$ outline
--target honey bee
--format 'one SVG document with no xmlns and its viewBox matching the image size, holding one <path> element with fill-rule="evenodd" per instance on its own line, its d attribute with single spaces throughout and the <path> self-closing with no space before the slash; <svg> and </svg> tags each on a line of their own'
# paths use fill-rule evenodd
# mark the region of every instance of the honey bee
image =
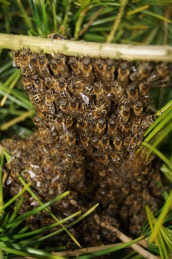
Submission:
<svg viewBox="0 0 172 259">
<path fill-rule="evenodd" d="M 16 51 L 15 53 L 14 51 L 14 55 L 13 66 L 14 66 L 18 69 L 20 69 L 22 65 L 22 59 L 20 51 Z"/>
<path fill-rule="evenodd" d="M 99 135 L 105 134 L 104 133 L 106 126 L 106 122 L 104 118 L 100 118 L 99 120 L 98 118 L 97 129 L 96 130 Z"/>
<path fill-rule="evenodd" d="M 113 141 L 113 146 L 114 144 L 115 149 L 120 156 L 122 156 L 124 153 L 124 149 L 123 144 L 121 138 L 117 135 L 116 135 Z"/>
<path fill-rule="evenodd" d="M 76 140 L 76 136 L 75 132 L 70 131 L 67 135 L 67 142 L 70 147 L 74 147 L 75 145 Z"/>
<path fill-rule="evenodd" d="M 141 189 L 140 187 L 142 186 L 137 182 L 137 181 L 133 179 L 131 182 L 131 187 L 132 189 L 137 191 Z"/>
<path fill-rule="evenodd" d="M 64 122 L 64 117 L 62 112 L 58 112 L 56 115 L 56 122 L 58 126 L 63 124 Z"/>
<path fill-rule="evenodd" d="M 144 83 L 140 83 L 139 86 L 139 93 L 143 96 L 147 95 L 150 88 L 150 86 L 149 82 L 142 82 Z"/>
<path fill-rule="evenodd" d="M 139 65 L 138 72 L 139 76 L 139 80 L 142 80 L 148 77 L 152 70 L 152 68 L 153 68 L 151 63 L 149 62 L 143 62 Z"/>
<path fill-rule="evenodd" d="M 139 101 L 133 105 L 133 110 L 135 115 L 137 116 L 141 116 L 142 114 L 143 109 L 143 105 L 141 101 Z"/>
<path fill-rule="evenodd" d="M 120 115 L 121 119 L 121 123 L 122 123 L 126 124 L 128 121 L 130 117 L 130 108 L 126 106 L 122 106 L 121 108 Z"/>
<path fill-rule="evenodd" d="M 47 90 L 45 97 L 45 104 L 47 112 L 51 114 L 55 114 L 55 108 L 54 104 L 53 100 L 54 102 L 54 97 L 53 92 L 50 88 L 49 90 Z"/>
<path fill-rule="evenodd" d="M 132 102 L 132 103 L 136 103 L 138 101 L 139 97 L 138 89 L 137 89 L 135 84 L 130 84 L 128 89 L 126 91 L 128 96 Z"/>
<path fill-rule="evenodd" d="M 99 58 L 97 59 L 95 59 L 93 63 L 93 65 L 95 72 L 96 77 L 100 77 L 99 76 L 102 78 L 103 77 L 105 73 L 104 74 L 104 69 L 105 63 L 103 59 Z"/>
<path fill-rule="evenodd" d="M 125 182 L 122 187 L 121 189 L 122 189 L 123 194 L 125 194 L 125 196 L 128 195 L 128 194 L 130 190 L 130 184 L 127 182 Z"/>
<path fill-rule="evenodd" d="M 128 216 L 128 208 L 126 206 L 122 206 L 122 208 L 120 210 L 120 215 L 124 221 L 125 220 L 126 220 Z"/>
<path fill-rule="evenodd" d="M 128 136 L 124 138 L 123 143 L 124 148 L 127 150 L 129 146 L 131 139 L 131 138 L 132 137 Z"/>
<path fill-rule="evenodd" d="M 54 76 L 57 77 L 59 76 L 58 64 L 56 59 L 54 58 L 53 57 L 50 61 L 50 68 Z"/>
<path fill-rule="evenodd" d="M 156 66 L 156 70 L 160 78 L 161 77 L 162 79 L 162 77 L 166 77 L 169 71 L 169 67 L 168 63 L 163 63 L 165 62 L 161 63 Z"/>
<path fill-rule="evenodd" d="M 147 117 L 146 115 L 146 119 L 145 117 L 141 123 L 141 126 L 143 130 L 145 130 L 150 126 L 151 126 L 154 121 L 155 121 L 156 117 L 155 115 L 148 115 Z"/>
<path fill-rule="evenodd" d="M 132 121 L 132 126 L 131 130 L 133 135 L 136 135 L 139 131 L 141 123 L 141 118 L 134 119 L 134 117 Z"/>
<path fill-rule="evenodd" d="M 45 128 L 39 127 L 38 131 L 39 129 L 39 133 L 41 137 L 42 141 L 48 144 L 50 144 L 55 141 L 53 139 L 51 136 L 48 132 L 48 129 L 44 127 Z"/>
<path fill-rule="evenodd" d="M 43 118 L 41 117 L 45 118 L 45 120 L 52 122 L 54 122 L 56 118 L 56 116 L 52 114 L 45 113 L 41 113 L 39 112 L 40 117 Z M 41 116 L 41 114 L 42 114 L 42 115 Z"/>
<path fill-rule="evenodd" d="M 42 102 L 43 98 L 44 97 L 40 94 L 38 93 L 34 95 L 35 102 L 36 104 L 40 104 Z"/>
<path fill-rule="evenodd" d="M 140 202 L 137 200 L 135 200 L 132 207 L 133 207 L 132 210 L 131 214 L 132 213 L 133 214 L 134 213 L 138 213 L 141 207 L 141 202 Z"/>
<path fill-rule="evenodd" d="M 82 117 L 78 119 L 76 126 L 78 130 L 88 131 L 87 130 L 87 128 L 88 124 L 86 120 L 85 121 Z"/>
<path fill-rule="evenodd" d="M 85 59 L 84 57 L 81 63 L 81 68 L 82 74 L 86 82 L 92 83 L 94 80 L 94 75 L 92 69 L 92 62 L 91 58 L 87 57 Z"/>
<path fill-rule="evenodd" d="M 139 135 L 134 135 L 136 136 L 132 137 L 129 145 L 129 150 L 135 150 L 141 143 L 141 139 Z"/>
<path fill-rule="evenodd" d="M 92 85 L 84 84 L 83 89 L 82 89 L 84 93 L 88 95 L 88 96 L 92 96 L 94 93 L 94 89 Z"/>
<path fill-rule="evenodd" d="M 107 114 L 107 112 L 104 106 L 105 105 L 101 105 L 100 107 L 97 106 L 96 108 L 91 111 L 93 117 L 97 119 L 97 118 L 101 118 L 106 116 Z"/>
<path fill-rule="evenodd" d="M 134 71 L 134 72 L 130 74 L 129 79 L 130 77 L 130 80 L 134 82 L 138 80 L 139 76 L 139 75 L 138 71 Z"/>
<path fill-rule="evenodd" d="M 84 135 L 83 133 L 80 137 L 80 140 L 83 146 L 86 146 L 89 142 L 89 138 L 85 132 Z"/>
<path fill-rule="evenodd" d="M 66 81 L 64 77 L 60 77 L 58 80 L 58 83 L 59 91 L 62 92 L 67 89 L 67 85 Z"/>
<path fill-rule="evenodd" d="M 130 122 L 123 124 L 125 123 L 120 123 L 120 129 L 124 137 L 127 137 L 129 134 L 131 130 L 131 122 L 129 121 Z"/>
<path fill-rule="evenodd" d="M 117 130 L 118 128 L 116 124 L 116 120 L 115 117 L 114 117 L 110 118 L 110 119 L 108 123 L 108 134 L 111 138 L 112 137 L 116 135 L 118 131 Z"/>
<path fill-rule="evenodd" d="M 81 79 L 82 77 L 82 72 L 80 68 L 81 67 L 80 60 L 79 62 L 78 58 L 74 57 L 70 57 L 69 60 L 69 64 L 73 72 L 76 77 L 76 78 Z"/>
<path fill-rule="evenodd" d="M 114 80 L 115 74 L 114 75 L 116 67 L 114 61 L 114 60 L 109 59 L 107 60 L 106 61 L 105 68 L 104 66 L 105 72 L 103 77 L 103 81 L 107 87 L 112 85 L 112 84 Z"/>
<path fill-rule="evenodd" d="M 38 92 L 39 92 L 43 95 L 47 94 L 46 93 L 46 89 L 41 78 L 38 79 L 33 82 L 33 83 L 37 91 Z"/>
<path fill-rule="evenodd" d="M 28 66 L 28 65 L 30 61 L 30 56 L 31 52 L 26 50 L 27 49 L 23 49 L 20 54 L 22 58 L 22 66 Z"/>
<path fill-rule="evenodd" d="M 66 78 L 68 78 L 69 74 L 69 72 L 68 68 L 66 64 L 66 57 L 63 55 L 59 54 L 56 56 L 57 64 L 58 64 L 58 68 L 60 75 Z"/>
<path fill-rule="evenodd" d="M 48 61 L 45 54 L 42 53 L 38 55 L 38 65 L 39 71 L 41 76 L 45 77 L 49 76 L 48 77 L 50 76 L 50 72 L 48 68 Z"/>
<path fill-rule="evenodd" d="M 69 104 L 67 99 L 62 99 L 60 102 L 60 106 L 59 106 L 61 110 L 65 113 L 68 111 L 68 104 Z"/>
<path fill-rule="evenodd" d="M 130 72 L 129 67 L 127 62 L 123 61 L 123 62 L 119 64 L 118 71 L 118 82 L 123 83 L 121 84 L 126 84 L 128 83 L 128 79 Z"/>
<path fill-rule="evenodd" d="M 71 111 L 75 111 L 78 110 L 79 104 L 77 101 L 76 97 L 72 96 L 70 99 L 70 103 L 69 103 Z"/>
<path fill-rule="evenodd" d="M 33 69 L 38 70 L 38 55 L 36 53 L 32 53 L 31 56 L 30 61 L 30 65 Z"/>
</svg>

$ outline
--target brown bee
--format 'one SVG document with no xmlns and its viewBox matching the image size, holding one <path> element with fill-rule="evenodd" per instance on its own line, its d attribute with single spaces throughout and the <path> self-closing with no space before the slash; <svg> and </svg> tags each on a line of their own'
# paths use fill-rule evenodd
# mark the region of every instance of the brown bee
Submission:
<svg viewBox="0 0 172 259">
<path fill-rule="evenodd" d="M 133 118 L 132 122 L 132 126 L 131 130 L 133 135 L 136 135 L 139 131 L 141 124 L 141 118 L 136 118 L 138 119 L 134 118 Z"/>
<path fill-rule="evenodd" d="M 48 90 L 47 91 L 45 97 L 45 104 L 47 112 L 51 114 L 55 114 L 55 110 L 54 99 L 53 91 L 50 89 Z"/>
<path fill-rule="evenodd" d="M 83 119 L 85 118 L 80 117 L 77 122 L 76 126 L 79 131 L 82 130 L 80 131 L 84 130 L 82 131 L 87 131 L 87 128 L 88 124 L 86 120 Z"/>
<path fill-rule="evenodd" d="M 65 113 L 68 111 L 68 106 L 69 104 L 67 99 L 63 99 L 60 101 L 60 105 L 59 106 L 61 110 Z"/>
<path fill-rule="evenodd" d="M 83 133 L 80 137 L 80 140 L 84 147 L 89 143 L 89 138 L 85 132 L 84 135 Z"/>
<path fill-rule="evenodd" d="M 131 187 L 132 189 L 137 191 L 141 189 L 140 187 L 142 186 L 137 182 L 137 181 L 133 179 L 131 182 Z"/>
<path fill-rule="evenodd" d="M 18 69 L 20 69 L 22 65 L 22 59 L 20 51 L 16 51 L 15 53 L 14 51 L 13 65 L 14 66 Z"/>
<path fill-rule="evenodd" d="M 132 137 L 129 145 L 129 150 L 135 150 L 141 143 L 141 139 L 138 135 L 134 135 L 136 136 Z"/>
<path fill-rule="evenodd" d="M 123 124 L 125 123 L 120 123 L 120 129 L 124 137 L 127 137 L 128 136 L 130 131 L 131 131 L 131 122 L 129 121 L 130 122 Z"/>
<path fill-rule="evenodd" d="M 60 74 L 61 75 L 66 78 L 69 76 L 69 72 L 68 68 L 66 64 L 67 61 L 65 56 L 64 55 L 58 54 L 56 57 L 58 69 Z"/>
<path fill-rule="evenodd" d="M 126 220 L 128 216 L 128 208 L 126 206 L 122 206 L 122 208 L 120 208 L 120 215 L 124 221 L 125 220 Z"/>
<path fill-rule="evenodd" d="M 69 103 L 71 111 L 74 111 L 78 110 L 79 104 L 77 101 L 76 97 L 72 96 L 69 101 L 71 102 Z"/>
<path fill-rule="evenodd" d="M 134 82 L 138 80 L 139 76 L 139 75 L 138 71 L 134 71 L 134 72 L 130 74 L 129 79 L 130 77 L 130 80 Z"/>
<path fill-rule="evenodd" d="M 163 63 L 165 62 L 161 63 L 156 66 L 156 70 L 160 78 L 161 77 L 162 79 L 162 77 L 166 77 L 169 72 L 169 67 L 168 63 Z"/>
<path fill-rule="evenodd" d="M 98 130 L 96 130 L 99 135 L 105 134 L 104 133 L 106 126 L 106 122 L 104 118 L 100 118 L 99 120 L 98 118 L 97 129 Z"/>
<path fill-rule="evenodd" d="M 95 70 L 95 73 L 96 77 L 100 76 L 102 78 L 104 76 L 105 72 L 104 71 L 105 63 L 103 59 L 99 58 L 97 59 L 95 59 L 93 63 L 93 66 Z"/>
<path fill-rule="evenodd" d="M 80 68 L 81 68 L 81 65 L 79 60 L 77 59 L 79 58 L 74 57 L 70 57 L 69 60 L 69 64 L 73 72 L 77 79 L 78 77 L 78 79 L 82 78 L 82 72 Z"/>
<path fill-rule="evenodd" d="M 128 194 L 130 190 L 130 184 L 127 182 L 125 182 L 122 187 L 121 189 L 122 189 L 123 194 L 125 194 L 125 196 L 128 195 Z"/>
<path fill-rule="evenodd" d="M 125 137 L 123 141 L 123 145 L 126 150 L 127 150 L 127 149 L 129 146 L 131 139 L 131 137 L 129 136 L 127 137 Z"/>
<path fill-rule="evenodd" d="M 116 120 L 115 117 L 111 117 L 108 123 L 108 135 L 111 137 L 115 136 L 117 134 L 117 130 L 118 128 L 116 124 Z"/>
<path fill-rule="evenodd" d="M 50 61 L 50 68 L 52 72 L 55 77 L 57 76 L 58 78 L 59 75 L 58 64 L 56 59 L 54 58 L 53 57 Z"/>
<path fill-rule="evenodd" d="M 68 133 L 67 136 L 67 142 L 70 147 L 75 147 L 76 137 L 76 136 L 75 132 L 72 132 L 72 131 Z"/>
<path fill-rule="evenodd" d="M 34 82 L 33 80 L 33 83 L 37 91 L 38 92 L 39 92 L 43 95 L 47 94 L 46 93 L 46 89 L 43 83 L 43 81 L 40 77 L 38 80 L 37 78 Z"/>
<path fill-rule="evenodd" d="M 81 62 L 81 68 L 80 66 L 82 73 L 82 74 L 86 82 L 92 83 L 94 80 L 94 75 L 92 69 L 92 62 L 91 58 L 87 57 L 85 57 Z"/>
<path fill-rule="evenodd" d="M 124 147 L 123 147 L 121 138 L 117 135 L 116 135 L 113 141 L 113 146 L 114 144 L 115 149 L 120 156 L 123 156 L 124 154 Z"/>
<path fill-rule="evenodd" d="M 38 65 L 39 71 L 41 76 L 46 77 L 48 76 L 49 78 L 50 74 L 48 67 L 48 63 L 49 63 L 47 59 L 45 54 L 42 53 L 38 55 Z"/>
<path fill-rule="evenodd" d="M 106 116 L 107 114 L 107 112 L 104 106 L 105 105 L 101 105 L 100 107 L 97 106 L 96 108 L 91 111 L 93 117 L 97 119 L 97 118 L 101 118 Z"/>
<path fill-rule="evenodd" d="M 60 77 L 58 80 L 58 86 L 60 93 L 67 89 L 67 85 L 66 81 L 64 77 Z"/>
<path fill-rule="evenodd" d="M 143 105 L 141 101 L 139 101 L 133 105 L 133 109 L 134 113 L 136 116 L 140 116 L 141 117 L 143 109 Z"/>
<path fill-rule="evenodd" d="M 49 133 L 47 128 L 44 127 L 43 129 L 43 127 L 39 127 L 38 131 L 39 129 L 39 133 L 41 137 L 42 141 L 48 144 L 52 144 L 50 143 L 54 142 L 53 139 Z"/>
<path fill-rule="evenodd" d="M 138 101 L 139 97 L 138 89 L 137 88 L 135 84 L 130 84 L 126 91 L 128 96 L 132 102 L 132 103 L 136 103 Z"/>
<path fill-rule="evenodd" d="M 106 63 L 104 67 L 105 71 L 103 78 L 103 81 L 107 87 L 112 85 L 112 84 L 114 80 L 115 75 L 114 75 L 116 67 L 114 61 L 114 60 L 109 59 L 105 61 L 107 62 Z"/>
<path fill-rule="evenodd" d="M 152 70 L 152 66 L 153 67 L 151 63 L 149 62 L 143 62 L 139 65 L 138 72 L 139 76 L 139 80 L 140 80 L 144 79 L 148 77 Z"/>
<path fill-rule="evenodd" d="M 139 86 L 139 93 L 143 96 L 147 95 L 150 88 L 150 86 L 149 82 L 142 82 L 144 83 L 140 83 Z"/>
<path fill-rule="evenodd" d="M 122 123 L 126 124 L 128 121 L 130 117 L 130 108 L 126 106 L 121 106 L 120 116 L 121 120 Z"/>
<path fill-rule="evenodd" d="M 56 123 L 58 126 L 63 124 L 64 122 L 64 117 L 62 112 L 58 112 L 56 115 Z"/>
<path fill-rule="evenodd" d="M 123 83 L 121 84 L 126 84 L 128 83 L 128 79 L 130 72 L 129 67 L 127 62 L 123 61 L 123 62 L 119 64 L 118 71 L 118 82 Z"/>
<path fill-rule="evenodd" d="M 38 70 L 38 54 L 34 53 L 32 53 L 30 59 L 30 64 L 29 65 L 33 68 L 31 69 Z"/>
<path fill-rule="evenodd" d="M 141 123 L 142 130 L 143 128 L 144 130 L 148 128 L 150 125 L 151 127 L 151 124 L 155 121 L 156 117 L 155 115 L 148 115 L 147 117 L 146 115 L 146 119 L 145 117 Z"/>
<path fill-rule="evenodd" d="M 89 96 L 92 96 L 94 93 L 94 89 L 92 85 L 84 84 L 83 85 L 82 91 Z"/>
<path fill-rule="evenodd" d="M 73 123 L 73 120 L 71 116 L 69 115 L 66 116 L 65 124 L 68 129 L 71 127 L 72 127 Z"/>
<path fill-rule="evenodd" d="M 43 100 L 43 96 L 40 94 L 38 93 L 34 95 L 35 103 L 38 104 L 42 103 Z"/>
</svg>

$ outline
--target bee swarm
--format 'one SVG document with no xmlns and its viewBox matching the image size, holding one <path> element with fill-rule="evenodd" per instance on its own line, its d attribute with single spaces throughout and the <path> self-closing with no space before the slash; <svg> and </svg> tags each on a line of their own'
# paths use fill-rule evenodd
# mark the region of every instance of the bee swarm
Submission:
<svg viewBox="0 0 172 259">
<path fill-rule="evenodd" d="M 51 206 L 51 209 L 59 218 L 70 215 L 80 209 L 84 212 L 96 203 L 100 204 L 96 212 L 104 223 L 123 228 L 135 235 L 140 233 L 142 224 L 146 218 L 145 207 L 147 203 L 154 212 L 158 209 L 158 202 L 160 198 L 161 190 L 157 187 L 157 183 L 160 178 L 159 172 L 153 168 L 152 163 L 153 155 L 147 162 L 145 158 L 146 154 L 145 149 L 136 155 L 136 151 L 140 145 L 145 131 L 155 119 L 148 92 L 151 87 L 156 85 L 165 86 L 169 80 L 172 68 L 170 64 L 164 63 L 143 62 L 139 63 L 107 59 L 83 57 L 70 57 L 59 54 L 53 55 L 32 53 L 29 49 L 15 52 L 15 64 L 17 68 L 22 70 L 24 88 L 27 92 L 36 110 L 36 115 L 33 120 L 38 129 L 33 136 L 26 140 L 4 140 L 3 144 L 13 156 L 11 162 L 5 165 L 9 175 L 6 185 L 10 190 L 11 195 L 18 193 L 21 188 L 21 184 L 17 176 L 20 173 L 26 182 L 31 182 L 31 187 L 39 198 L 44 202 L 51 199 L 67 190 L 71 191 L 70 195 L 57 204 Z M 114 242 L 116 238 L 114 234 L 100 228 L 96 223 L 93 215 L 81 222 L 79 227 L 74 228 L 74 234 L 82 244 L 98 244 Z M 30 219 L 31 224 L 46 225 L 51 222 L 50 216 L 45 212 L 38 218 Z M 27 211 L 39 205 L 33 198 L 26 194 L 26 198 L 22 206 L 22 211 Z"/>
</svg>

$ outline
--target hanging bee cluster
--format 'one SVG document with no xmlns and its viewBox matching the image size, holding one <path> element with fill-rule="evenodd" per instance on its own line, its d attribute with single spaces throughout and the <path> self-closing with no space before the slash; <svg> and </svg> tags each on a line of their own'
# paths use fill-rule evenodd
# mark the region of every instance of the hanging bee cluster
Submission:
<svg viewBox="0 0 172 259">
<path fill-rule="evenodd" d="M 145 205 L 149 204 L 153 211 L 157 211 L 161 190 L 157 187 L 157 183 L 160 178 L 159 172 L 152 167 L 152 156 L 147 162 L 144 150 L 136 155 L 136 151 L 140 145 L 145 131 L 155 119 L 149 96 L 149 89 L 155 85 L 164 86 L 168 83 L 172 69 L 171 65 L 167 63 L 139 62 L 140 63 L 118 60 L 84 57 L 70 57 L 59 54 L 51 55 L 42 53 L 38 54 L 25 49 L 15 52 L 15 64 L 17 68 L 22 70 L 24 88 L 27 92 L 36 110 L 36 115 L 33 120 L 38 130 L 29 140 L 7 140 L 3 142 L 13 156 L 12 161 L 5 166 L 10 173 L 7 183 L 13 196 L 22 188 L 17 176 L 20 172 L 25 181 L 29 182 L 42 201 L 47 201 L 66 190 L 71 190 L 71 196 L 52 208 L 53 212 L 62 216 L 70 214 L 78 209 L 85 211 L 89 206 L 99 202 L 99 214 L 105 222 L 125 228 L 132 234 L 139 234 L 143 223 L 146 217 Z M 82 231 L 86 229 L 84 238 L 81 232 L 83 242 L 94 244 L 109 242 L 114 242 L 115 238 L 114 233 L 108 233 L 98 227 L 93 218 L 83 221 Z M 24 203 L 22 209 L 27 210 L 38 205 L 32 198 L 28 197 Z M 41 218 L 41 224 L 46 224 L 47 216 Z M 79 235 L 79 229 L 74 235 Z"/>
</svg>

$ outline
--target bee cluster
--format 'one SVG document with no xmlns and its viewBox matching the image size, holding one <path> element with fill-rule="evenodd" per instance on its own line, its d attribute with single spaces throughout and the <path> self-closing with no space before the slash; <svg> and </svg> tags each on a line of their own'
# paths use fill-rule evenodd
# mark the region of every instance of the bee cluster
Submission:
<svg viewBox="0 0 172 259">
<path fill-rule="evenodd" d="M 15 53 L 15 64 L 17 68 L 22 70 L 24 88 L 27 92 L 36 110 L 36 115 L 33 120 L 39 130 L 28 140 L 7 140 L 3 142 L 13 156 L 12 161 L 5 166 L 10 173 L 7 181 L 11 194 L 15 194 L 20 190 L 21 186 L 17 176 L 19 171 L 26 182 L 30 182 L 33 189 L 42 201 L 46 201 L 67 190 L 71 191 L 70 197 L 51 207 L 52 211 L 56 214 L 62 216 L 70 214 L 78 209 L 85 211 L 92 205 L 98 202 L 100 203 L 98 211 L 102 221 L 112 225 L 120 226 L 128 230 L 132 234 L 139 234 L 143 223 L 146 217 L 145 206 L 148 203 L 153 211 L 157 211 L 161 190 L 156 186 L 160 177 L 159 172 L 152 167 L 153 155 L 147 162 L 145 149 L 136 155 L 136 151 L 142 142 L 144 131 L 156 120 L 149 96 L 149 89 L 155 85 L 164 86 L 168 83 L 172 69 L 171 65 L 167 63 L 139 62 L 140 63 L 97 58 L 65 56 L 61 54 L 50 55 L 33 53 L 29 50 L 24 49 Z M 82 242 L 96 244 L 107 242 L 113 242 L 116 238 L 115 233 L 110 233 L 96 225 L 93 216 L 82 222 L 82 230 L 75 228 L 75 236 L 79 235 L 80 230 Z M 38 205 L 29 195 L 23 204 L 23 211 L 26 211 Z M 47 224 L 48 216 L 41 217 L 41 225 Z"/>
</svg>

